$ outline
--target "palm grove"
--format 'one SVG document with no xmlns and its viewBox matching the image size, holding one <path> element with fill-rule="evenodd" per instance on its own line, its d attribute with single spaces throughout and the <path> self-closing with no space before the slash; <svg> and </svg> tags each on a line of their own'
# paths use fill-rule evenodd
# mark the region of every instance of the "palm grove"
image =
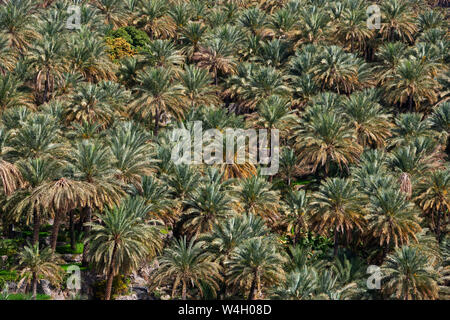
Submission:
<svg viewBox="0 0 450 320">
<path fill-rule="evenodd" d="M 368 29 L 366 9 L 371 3 L 359 0 L 223 1 L 193 0 L 103 0 L 79 1 L 81 28 L 67 29 L 71 1 L 2 0 L 0 6 L 0 194 L 2 272 L 25 284 L 31 298 L 37 298 L 38 283 L 45 279 L 57 287 L 64 286 L 63 252 L 80 253 L 84 270 L 103 279 L 101 298 L 114 299 L 120 282 L 144 266 L 155 266 L 146 284 L 152 295 L 178 299 L 443 299 L 449 298 L 449 196 L 448 141 L 450 114 L 449 87 L 448 1 L 390 0 L 374 1 L 381 9 L 380 29 Z M 260 128 L 280 130 L 281 155 L 279 173 L 273 177 L 261 176 L 258 164 L 175 165 L 170 159 L 174 143 L 170 136 L 173 128 L 193 130 L 192 121 L 202 121 L 204 129 Z M 383 277 L 380 291 L 367 288 L 368 265 L 380 266 Z"/>
</svg>

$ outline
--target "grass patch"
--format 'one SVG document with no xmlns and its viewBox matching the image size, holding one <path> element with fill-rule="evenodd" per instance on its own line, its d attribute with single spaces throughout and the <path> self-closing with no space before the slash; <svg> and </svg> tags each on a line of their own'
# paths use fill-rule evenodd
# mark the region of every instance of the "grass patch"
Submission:
<svg viewBox="0 0 450 320">
<path fill-rule="evenodd" d="M 19 293 L 15 294 L 9 294 L 7 300 L 31 300 L 32 294 L 28 294 Z M 36 300 L 49 300 L 52 298 L 48 295 L 42 294 L 37 294 L 36 296 Z"/>
<path fill-rule="evenodd" d="M 76 245 L 76 249 L 74 250 L 71 249 L 70 244 L 67 244 L 63 246 L 60 246 L 56 247 L 56 252 L 62 254 L 81 254 L 83 253 L 84 245 L 83 243 L 77 243 Z"/>
<path fill-rule="evenodd" d="M 61 265 L 61 267 L 66 273 L 69 266 L 73 266 L 74 265 L 79 267 L 81 272 L 82 271 L 89 269 L 86 267 L 82 267 L 81 263 L 68 263 L 70 264 L 65 264 Z"/>
</svg>

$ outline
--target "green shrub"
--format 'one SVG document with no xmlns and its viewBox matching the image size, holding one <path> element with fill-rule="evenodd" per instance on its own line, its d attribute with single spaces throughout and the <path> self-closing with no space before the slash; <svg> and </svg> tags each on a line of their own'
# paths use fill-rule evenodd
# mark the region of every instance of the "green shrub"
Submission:
<svg viewBox="0 0 450 320">
<path fill-rule="evenodd" d="M 7 300 L 31 300 L 32 298 L 32 294 L 30 293 L 28 294 L 19 293 L 15 294 L 9 294 Z M 42 294 L 37 294 L 36 296 L 36 300 L 49 300 L 52 298 L 48 295 Z"/>
<path fill-rule="evenodd" d="M 0 270 L 0 288 L 4 288 L 7 282 L 14 282 L 18 280 L 18 276 L 16 271 L 6 270 Z"/>
<path fill-rule="evenodd" d="M 122 275 L 114 276 L 111 295 L 113 299 L 117 296 L 124 295 L 128 294 L 129 290 L 130 279 Z M 94 290 L 96 299 L 104 300 L 106 288 L 106 280 L 102 280 L 94 284 Z"/>
<path fill-rule="evenodd" d="M 83 253 L 84 245 L 83 243 L 77 243 L 76 245 L 76 249 L 74 250 L 72 250 L 70 244 L 67 244 L 63 246 L 60 246 L 56 247 L 56 252 L 62 254 L 81 254 Z"/>
<path fill-rule="evenodd" d="M 122 27 L 115 30 L 112 30 L 107 33 L 107 38 L 112 38 L 114 39 L 121 38 L 131 45 L 131 49 L 139 51 L 147 44 L 150 42 L 150 38 L 148 37 L 147 33 L 141 30 L 137 29 L 133 26 L 125 26 L 127 27 Z"/>
</svg>

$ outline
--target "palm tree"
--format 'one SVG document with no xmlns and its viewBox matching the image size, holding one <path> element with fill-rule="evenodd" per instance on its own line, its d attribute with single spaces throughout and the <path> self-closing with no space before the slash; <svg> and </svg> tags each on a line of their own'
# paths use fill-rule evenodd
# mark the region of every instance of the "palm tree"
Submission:
<svg viewBox="0 0 450 320">
<path fill-rule="evenodd" d="M 295 245 L 300 239 L 302 232 L 308 231 L 309 205 L 310 199 L 304 190 L 295 191 L 291 191 L 286 195 L 285 202 L 287 206 L 288 210 L 288 214 L 286 218 L 288 225 L 288 229 L 289 233 L 292 230 L 294 234 L 293 245 Z"/>
<path fill-rule="evenodd" d="M 188 243 L 185 237 L 181 239 L 176 239 L 172 245 L 164 250 L 162 256 L 158 258 L 159 266 L 155 274 L 153 281 L 160 284 L 164 281 L 168 281 L 172 282 L 172 296 L 173 298 L 181 283 L 181 294 L 182 300 L 186 300 L 187 296 L 187 291 L 189 284 L 196 287 L 203 295 L 203 287 L 200 283 L 208 283 L 213 290 L 218 290 L 217 280 L 220 280 L 219 265 L 213 261 L 213 256 L 208 252 L 204 250 L 204 242 L 198 241 L 192 239 Z"/>
<path fill-rule="evenodd" d="M 437 275 L 426 256 L 421 253 L 418 249 L 404 246 L 396 250 L 393 254 L 388 256 L 382 267 L 382 272 L 384 276 L 384 286 L 383 291 L 394 298 L 406 300 L 423 300 L 436 299 L 438 295 Z"/>
<path fill-rule="evenodd" d="M 235 194 L 236 204 L 238 208 L 248 214 L 254 214 L 270 220 L 275 221 L 278 216 L 279 200 L 280 196 L 278 191 L 272 191 L 271 184 L 262 177 L 255 175 L 247 178 L 241 179 L 235 189 Z"/>
<path fill-rule="evenodd" d="M 225 192 L 221 190 L 215 185 L 206 185 L 198 188 L 198 191 L 193 194 L 191 197 L 184 202 L 188 208 L 186 212 L 188 216 L 186 219 L 186 226 L 196 237 L 198 234 L 211 231 L 212 227 L 215 222 L 226 218 L 230 212 L 231 200 Z"/>
<path fill-rule="evenodd" d="M 174 206 L 173 201 L 168 194 L 168 186 L 164 185 L 157 179 L 151 176 L 143 176 L 139 185 L 132 185 L 130 188 L 129 193 L 135 197 L 141 197 L 147 206 L 148 205 L 150 207 L 148 214 L 173 224 L 174 221 L 177 217 L 172 210 Z"/>
<path fill-rule="evenodd" d="M 390 129 L 393 128 L 389 118 L 389 114 L 384 113 L 382 107 L 378 104 L 374 98 L 374 91 L 364 90 L 364 91 L 352 94 L 348 100 L 344 102 L 344 107 L 345 117 L 348 118 L 353 127 L 356 132 L 357 140 L 360 145 L 364 147 L 374 146 L 377 147 L 381 147 L 385 146 L 387 140 L 391 135 Z"/>
<path fill-rule="evenodd" d="M 380 60 L 380 64 L 376 66 L 375 70 L 379 76 L 379 83 L 384 84 L 389 77 L 391 77 L 399 65 L 401 60 L 405 57 L 407 47 L 404 43 L 400 42 L 388 42 L 390 43 L 383 44 L 378 50 L 376 54 L 376 59 Z"/>
<path fill-rule="evenodd" d="M 46 103 L 49 99 L 55 86 L 55 80 L 62 78 L 62 72 L 65 71 L 65 63 L 63 57 L 63 43 L 61 39 L 56 39 L 56 36 L 48 38 L 44 38 L 36 43 L 29 51 L 30 57 L 30 62 L 33 66 L 36 73 L 35 80 L 36 91 L 42 91 L 42 83 L 44 83 L 44 89 L 42 101 Z"/>
<path fill-rule="evenodd" d="M 163 0 L 144 0 L 140 2 L 140 6 L 138 7 L 139 17 L 138 23 L 142 25 L 144 30 L 148 33 L 151 38 L 167 38 L 175 35 L 176 26 L 172 18 L 169 16 L 167 14 L 169 8 L 167 3 Z"/>
<path fill-rule="evenodd" d="M 298 271 L 294 271 L 287 274 L 285 281 L 275 287 L 271 289 L 271 299 L 280 300 L 308 300 L 313 298 L 314 294 L 317 289 L 317 285 L 318 277 L 316 270 L 313 268 L 309 268 L 305 266 L 305 267 Z"/>
<path fill-rule="evenodd" d="M 5 129 L 0 127 L 0 181 L 2 182 L 3 190 L 4 194 L 7 196 L 11 195 L 16 189 L 22 186 L 23 182 L 22 176 L 19 170 L 14 163 L 11 163 L 5 160 L 6 157 L 9 152 L 13 151 L 13 149 L 7 145 L 11 138 L 11 132 Z"/>
<path fill-rule="evenodd" d="M 184 57 L 179 50 L 176 49 L 175 45 L 172 41 L 168 40 L 154 40 L 145 46 L 144 54 L 146 63 L 147 61 L 151 66 L 161 68 L 170 68 L 177 73 L 181 71 L 181 67 L 184 62 Z"/>
<path fill-rule="evenodd" d="M 9 46 L 20 53 L 24 53 L 31 44 L 31 41 L 37 37 L 38 35 L 33 26 L 36 17 L 33 11 L 33 2 L 29 0 L 23 1 L 7 1 L 0 9 L 0 29 L 6 36 L 8 38 Z"/>
<path fill-rule="evenodd" d="M 223 74 L 234 74 L 236 71 L 236 65 L 235 60 L 230 51 L 230 50 L 224 41 L 220 41 L 220 39 L 215 39 L 208 42 L 204 45 L 200 47 L 198 51 L 194 53 L 192 59 L 197 62 L 198 67 L 206 69 L 212 72 L 215 84 L 218 85 L 218 73 L 220 72 Z"/>
<path fill-rule="evenodd" d="M 74 175 L 74 179 L 92 185 L 92 194 L 86 206 L 82 208 L 85 223 L 91 222 L 92 210 L 96 208 L 102 211 L 105 205 L 111 206 L 118 203 L 123 193 L 120 182 L 114 177 L 115 171 L 111 167 L 110 161 L 111 157 L 110 150 L 103 146 L 98 142 L 83 141 L 76 144 L 74 153 L 70 155 L 69 159 Z M 87 255 L 89 248 L 89 243 L 86 243 L 83 252 L 83 264 L 86 265 L 87 259 Z M 85 225 L 85 238 L 89 235 L 90 229 L 90 225 Z"/>
<path fill-rule="evenodd" d="M 431 223 L 437 238 L 440 243 L 443 239 L 441 223 L 445 221 L 450 209 L 450 170 L 433 170 L 430 174 L 423 177 L 417 187 L 415 199 L 423 211 L 427 214 L 431 216 Z"/>
<path fill-rule="evenodd" d="M 127 13 L 124 9 L 123 2 L 119 0 L 96 0 L 94 3 L 101 13 L 102 16 L 104 16 L 104 20 L 106 24 L 110 24 L 114 26 L 114 27 L 118 27 L 122 26 L 126 24 Z"/>
<path fill-rule="evenodd" d="M 186 96 L 186 100 L 190 103 L 190 107 L 193 108 L 196 106 L 203 104 L 205 105 L 210 104 L 217 104 L 219 101 L 215 88 L 211 86 L 212 79 L 206 70 L 202 69 L 196 67 L 191 65 L 186 65 L 184 72 L 180 76 L 181 83 L 184 89 L 184 95 Z"/>
<path fill-rule="evenodd" d="M 183 44 L 183 50 L 187 57 L 190 58 L 198 51 L 200 47 L 200 43 L 205 33 L 206 33 L 207 27 L 200 23 L 194 22 L 189 22 L 181 31 L 181 40 Z"/>
<path fill-rule="evenodd" d="M 97 82 L 101 80 L 115 80 L 116 78 L 115 72 L 116 66 L 109 57 L 107 51 L 107 45 L 103 39 L 97 39 L 97 37 L 91 36 L 83 36 L 80 34 L 72 37 L 68 45 L 69 49 L 67 55 L 68 67 L 72 70 L 79 72 L 87 81 Z"/>
<path fill-rule="evenodd" d="M 15 65 L 16 60 L 16 56 L 13 51 L 9 48 L 8 43 L 7 44 L 8 40 L 5 35 L 0 35 L 0 74 L 4 76 L 7 72 L 12 70 Z"/>
<path fill-rule="evenodd" d="M 30 197 L 34 198 L 45 208 L 52 211 L 54 217 L 50 245 L 51 249 L 55 251 L 57 242 L 59 229 L 61 221 L 67 213 L 77 208 L 82 208 L 88 205 L 89 198 L 92 198 L 92 186 L 86 183 L 65 178 L 61 178 L 57 181 L 52 181 L 43 184 L 34 189 L 30 196 Z"/>
<path fill-rule="evenodd" d="M 110 149 L 113 157 L 110 165 L 117 171 L 115 175 L 118 178 L 125 184 L 140 184 L 141 176 L 153 173 L 154 169 L 153 161 L 151 160 L 152 150 L 152 145 L 149 144 L 150 136 L 142 128 L 138 127 L 130 122 L 126 122 L 115 127 L 110 134 L 109 141 Z"/>
<path fill-rule="evenodd" d="M 337 27 L 336 34 L 337 38 L 341 40 L 350 50 L 350 52 L 354 52 L 354 49 L 364 52 L 367 46 L 367 42 L 372 38 L 374 34 L 372 30 L 367 27 L 367 19 L 366 8 L 360 6 L 356 8 L 349 8 L 344 10 L 339 20 L 339 23 Z"/>
<path fill-rule="evenodd" d="M 178 84 L 174 84 L 172 80 L 172 72 L 161 68 L 150 68 L 152 69 L 142 71 L 138 75 L 138 80 L 139 84 L 136 88 L 140 96 L 135 102 L 132 107 L 132 111 L 145 118 L 150 114 L 154 114 L 154 135 L 158 135 L 161 114 L 165 112 L 177 117 L 181 115 L 183 110 L 182 101 L 182 86 Z"/>
<path fill-rule="evenodd" d="M 337 256 L 339 245 L 339 236 L 347 236 L 347 240 L 351 236 L 351 232 L 355 229 L 362 232 L 364 223 L 363 217 L 363 213 L 358 205 L 360 200 L 360 196 L 352 181 L 340 178 L 328 178 L 320 184 L 319 191 L 313 194 L 311 202 L 313 209 L 311 220 L 317 231 L 326 235 L 333 231 L 334 239 L 334 256 Z"/>
<path fill-rule="evenodd" d="M 395 190 L 391 188 L 380 188 L 377 192 L 370 197 L 367 207 L 368 213 L 366 217 L 367 223 L 367 231 L 370 236 L 379 239 L 379 244 L 383 249 L 384 256 L 388 253 L 389 249 L 392 244 L 396 246 L 408 244 L 411 238 L 417 241 L 416 234 L 422 230 L 419 224 L 420 220 L 418 216 L 418 211 L 414 204 L 406 199 L 406 195 L 399 190 Z"/>
<path fill-rule="evenodd" d="M 386 0 L 381 3 L 382 22 L 380 32 L 383 38 L 389 41 L 404 40 L 412 42 L 414 34 L 417 32 L 417 27 L 414 23 L 414 15 L 411 11 L 408 3 L 400 0 Z"/>
<path fill-rule="evenodd" d="M 351 53 L 344 52 L 343 49 L 337 46 L 326 46 L 318 56 L 313 68 L 312 67 L 312 72 L 316 81 L 322 84 L 322 90 L 328 89 L 330 90 L 334 90 L 338 93 L 350 93 L 362 86 L 361 67 L 363 66 L 363 62 Z"/>
<path fill-rule="evenodd" d="M 257 108 L 257 113 L 258 117 L 255 122 L 256 126 L 262 128 L 266 128 L 269 130 L 268 135 L 270 138 L 272 129 L 277 129 L 286 131 L 286 127 L 295 119 L 292 113 L 289 109 L 289 101 L 285 98 L 276 95 L 272 95 L 266 99 L 261 101 Z"/>
<path fill-rule="evenodd" d="M 31 100 L 27 94 L 19 90 L 22 84 L 20 80 L 9 72 L 5 75 L 0 75 L 0 113 L 3 113 L 5 110 L 21 106 L 28 106 Z"/>
<path fill-rule="evenodd" d="M 230 260 L 225 264 L 229 269 L 227 276 L 229 284 L 237 286 L 244 289 L 250 284 L 248 300 L 254 300 L 257 296 L 257 294 L 261 295 L 261 289 L 262 285 L 269 285 L 275 283 L 284 277 L 284 272 L 282 265 L 284 259 L 277 251 L 276 247 L 269 239 L 253 238 L 242 243 L 231 255 Z"/>
<path fill-rule="evenodd" d="M 29 159 L 16 163 L 23 179 L 25 188 L 17 191 L 9 198 L 6 207 L 10 208 L 17 221 L 23 215 L 27 223 L 32 221 L 33 225 L 33 234 L 32 243 L 33 245 L 39 242 L 39 232 L 42 219 L 46 217 L 48 212 L 46 211 L 47 207 L 43 206 L 40 198 L 33 195 L 33 191 L 37 189 L 40 186 L 52 180 L 57 177 L 60 166 L 56 161 L 46 158 L 37 158 L 33 159 Z"/>
<path fill-rule="evenodd" d="M 92 229 L 90 234 L 84 243 L 90 243 L 89 256 L 89 262 L 93 263 L 97 270 L 105 274 L 107 278 L 105 300 L 110 300 L 113 281 L 114 276 L 136 270 L 142 262 L 156 254 L 161 249 L 161 240 L 159 231 L 156 226 L 145 222 L 142 212 L 136 212 L 129 202 L 124 202 L 119 207 L 107 208 L 103 214 L 99 214 L 98 218 L 102 220 L 102 224 L 94 223 L 88 223 Z"/>
<path fill-rule="evenodd" d="M 420 110 L 421 104 L 425 101 L 429 101 L 429 103 L 435 103 L 437 100 L 437 95 L 436 88 L 440 88 L 439 87 L 435 80 L 429 72 L 424 64 L 419 60 L 413 58 L 401 60 L 395 71 L 387 80 L 385 89 L 387 93 L 388 98 L 394 103 L 406 104 L 408 108 L 409 112 Z"/>
<path fill-rule="evenodd" d="M 47 279 L 55 284 L 63 280 L 61 269 L 57 263 L 60 262 L 51 249 L 47 248 L 40 250 L 38 244 L 24 246 L 24 250 L 19 253 L 19 261 L 17 268 L 21 270 L 19 275 L 21 278 L 19 286 L 25 281 L 32 284 L 32 299 L 36 301 L 37 291 L 37 284 L 43 279 Z"/>
<path fill-rule="evenodd" d="M 325 174 L 327 174 L 331 163 L 336 163 L 341 170 L 344 168 L 348 169 L 348 165 L 357 161 L 362 151 L 362 147 L 357 143 L 354 130 L 346 124 L 342 118 L 332 111 L 322 114 L 323 113 L 314 114 L 310 117 L 301 119 L 296 135 L 296 144 L 298 151 L 301 165 L 312 165 L 312 170 L 315 171 L 320 167 L 325 168 Z"/>
</svg>

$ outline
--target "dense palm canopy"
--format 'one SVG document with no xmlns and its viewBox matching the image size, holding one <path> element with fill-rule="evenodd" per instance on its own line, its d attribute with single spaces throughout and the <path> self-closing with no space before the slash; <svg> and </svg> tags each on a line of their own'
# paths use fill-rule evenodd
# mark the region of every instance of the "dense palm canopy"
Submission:
<svg viewBox="0 0 450 320">
<path fill-rule="evenodd" d="M 379 29 L 367 24 L 368 1 L 282 0 L 234 1 L 181 0 L 84 0 L 2 0 L 0 6 L 0 246 L 2 268 L 8 272 L 18 268 L 36 298 L 37 282 L 48 279 L 66 297 L 69 293 L 59 274 L 64 265 L 79 260 L 92 283 L 83 280 L 81 293 L 89 298 L 128 299 L 120 296 L 147 287 L 146 299 L 406 299 L 448 299 L 448 251 L 450 218 L 449 139 L 450 130 L 449 73 L 448 1 L 377 0 L 381 15 Z M 368 290 L 366 269 L 371 265 L 380 265 L 384 277 L 381 290 Z M 173 162 L 180 145 L 180 131 L 187 135 L 181 140 L 186 151 L 191 151 L 192 162 Z M 228 148 L 228 129 L 236 130 L 233 142 L 245 142 Z M 80 26 L 76 17 L 67 9 L 74 4 L 80 9 Z M 277 168 L 272 176 L 264 176 L 269 166 Z M 256 146 L 248 143 L 254 138 L 250 132 L 257 133 Z"/>
</svg>

